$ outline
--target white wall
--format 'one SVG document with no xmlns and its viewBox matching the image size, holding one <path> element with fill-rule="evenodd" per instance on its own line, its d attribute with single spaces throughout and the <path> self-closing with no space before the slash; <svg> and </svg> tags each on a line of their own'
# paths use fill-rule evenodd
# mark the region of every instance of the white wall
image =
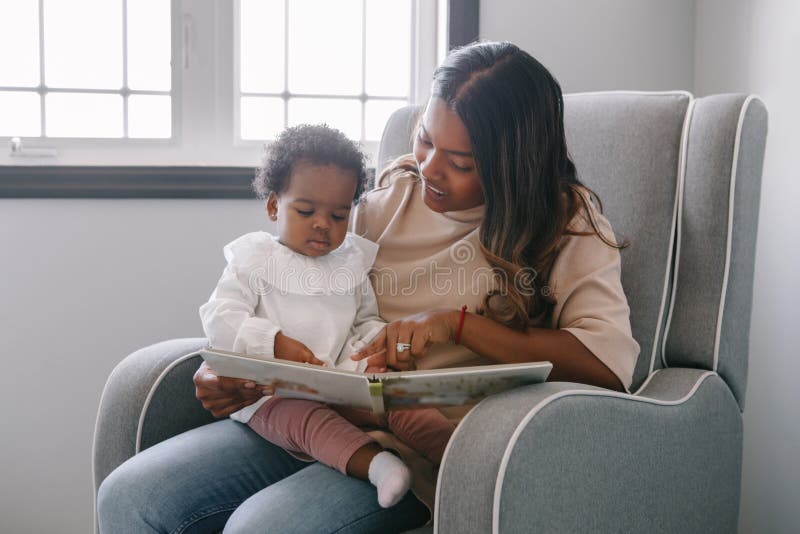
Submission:
<svg viewBox="0 0 800 534">
<path fill-rule="evenodd" d="M 3 345 L 3 376 L 0 401 L 3 410 L 0 497 L 0 533 L 89 533 L 92 527 L 91 447 L 94 423 L 103 385 L 113 367 L 127 354 L 146 345 L 174 337 L 202 337 L 197 309 L 208 297 L 224 267 L 221 247 L 239 234 L 268 226 L 259 200 L 8 200 L 0 200 L 0 339 Z"/>
<path fill-rule="evenodd" d="M 763 98 L 769 111 L 769 129 L 763 175 L 754 285 L 747 398 L 744 417 L 744 454 L 740 533 L 797 533 L 800 523 L 800 398 L 797 368 L 799 350 L 796 335 L 800 321 L 800 280 L 797 267 L 800 263 L 800 239 L 797 232 L 797 211 L 800 200 L 800 174 L 797 160 L 800 117 L 800 56 L 800 4 L 794 0 L 697 0 L 695 78 L 697 95 L 738 91 L 758 94 Z"/>
<path fill-rule="evenodd" d="M 558 80 L 565 92 L 575 92 L 622 89 L 656 90 L 691 89 L 693 85 L 692 59 L 694 43 L 694 0 L 482 0 L 480 10 L 480 37 L 484 39 L 507 40 L 515 43 L 548 67 Z"/>
</svg>

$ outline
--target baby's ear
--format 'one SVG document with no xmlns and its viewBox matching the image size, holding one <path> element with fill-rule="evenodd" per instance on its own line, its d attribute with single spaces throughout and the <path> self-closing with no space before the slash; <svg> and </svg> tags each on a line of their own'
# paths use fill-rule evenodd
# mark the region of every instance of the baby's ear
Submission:
<svg viewBox="0 0 800 534">
<path fill-rule="evenodd" d="M 273 221 L 277 219 L 278 205 L 278 197 L 275 193 L 271 191 L 268 195 L 265 204 L 265 210 L 269 219 Z"/>
</svg>

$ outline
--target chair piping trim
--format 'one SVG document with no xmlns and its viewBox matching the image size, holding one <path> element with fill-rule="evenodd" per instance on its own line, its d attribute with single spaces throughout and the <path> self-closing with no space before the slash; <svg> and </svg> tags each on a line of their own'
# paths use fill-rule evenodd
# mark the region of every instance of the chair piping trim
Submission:
<svg viewBox="0 0 800 534">
<path fill-rule="evenodd" d="M 503 483 L 512 452 L 521 434 L 531 419 L 541 411 L 544 407 L 561 398 L 571 396 L 595 396 L 617 398 L 663 406 L 673 406 L 683 404 L 692 397 L 708 376 L 718 376 L 715 371 L 706 371 L 696 378 L 696 382 L 689 392 L 682 398 L 672 401 L 664 401 L 648 398 L 637 397 L 633 395 L 611 391 L 583 390 L 574 389 L 557 393 L 543 400 L 534 407 L 518 424 L 507 445 L 500 463 L 494 494 L 492 512 L 492 534 L 499 534 L 499 515 Z"/>
<path fill-rule="evenodd" d="M 649 374 L 647 378 L 643 383 L 636 391 L 637 392 L 631 393 L 635 396 L 640 394 L 647 386 L 656 374 L 657 374 L 664 369 L 659 369 Z"/>
<path fill-rule="evenodd" d="M 675 240 L 675 255 L 674 268 L 672 274 L 672 284 L 666 323 L 664 333 L 661 342 L 661 359 L 663 367 L 669 367 L 666 357 L 666 345 L 673 315 L 676 293 L 678 285 L 678 277 L 680 261 L 683 209 L 683 200 L 688 159 L 688 142 L 693 114 L 696 100 L 692 100 L 687 111 L 682 135 L 681 152 L 679 160 L 679 180 L 676 198 L 676 217 L 677 221 L 673 221 L 673 231 Z M 665 282 L 665 292 L 667 286 Z"/>
<path fill-rule="evenodd" d="M 713 352 L 713 362 L 712 369 L 717 372 L 718 366 L 720 341 L 727 290 L 731 257 L 735 195 L 735 187 L 742 131 L 746 114 L 752 101 L 760 98 L 755 95 L 749 95 L 743 103 L 739 115 L 735 137 L 732 160 L 728 202 L 728 217 L 725 260 L 721 291 L 715 333 Z"/>
<path fill-rule="evenodd" d="M 141 410 L 137 427 L 135 447 L 135 454 L 141 453 L 141 443 L 144 421 L 150 404 L 154 395 L 160 384 L 173 368 L 190 358 L 195 356 L 198 352 L 194 351 L 187 354 L 176 359 L 167 366 L 158 376 L 151 387 L 146 397 Z"/>
<path fill-rule="evenodd" d="M 455 438 L 464 425 L 462 423 L 468 419 L 475 408 L 473 408 L 464 416 L 456 427 L 447 444 L 440 464 L 440 468 L 437 477 L 435 492 L 433 519 L 433 534 L 438 534 L 439 514 L 439 497 L 441 494 L 441 490 L 443 467 L 445 464 Z M 484 399 L 476 405 L 476 407 L 486 400 Z"/>
</svg>

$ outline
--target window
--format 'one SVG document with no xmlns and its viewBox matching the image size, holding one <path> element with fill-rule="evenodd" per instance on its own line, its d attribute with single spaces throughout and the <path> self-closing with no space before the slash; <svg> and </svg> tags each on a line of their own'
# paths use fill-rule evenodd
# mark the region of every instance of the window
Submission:
<svg viewBox="0 0 800 534">
<path fill-rule="evenodd" d="M 54 138 L 171 138 L 171 83 L 170 60 L 171 51 L 169 3 L 163 0 L 106 1 L 102 0 L 16 0 L 0 7 L 0 50 L 4 51 L 0 67 L 0 136 Z"/>
<path fill-rule="evenodd" d="M 392 112 L 409 103 L 411 92 L 411 74 L 413 43 L 411 0 L 345 0 L 321 2 L 313 0 L 241 0 L 239 15 L 239 53 L 238 100 L 239 134 L 241 139 L 269 139 L 287 126 L 307 122 L 325 122 L 343 131 L 351 138 L 364 141 L 380 140 L 383 126 Z"/>
<path fill-rule="evenodd" d="M 436 58 L 436 2 L 431 0 L 221 0 L 200 2 L 186 0 L 17 0 L 0 4 L 0 46 L 14 54 L 0 53 L 0 165 L 189 165 L 253 167 L 260 161 L 263 144 L 284 127 L 302 122 L 327 122 L 363 144 L 368 153 L 375 153 L 384 122 L 393 110 L 409 103 L 424 103 Z"/>
</svg>

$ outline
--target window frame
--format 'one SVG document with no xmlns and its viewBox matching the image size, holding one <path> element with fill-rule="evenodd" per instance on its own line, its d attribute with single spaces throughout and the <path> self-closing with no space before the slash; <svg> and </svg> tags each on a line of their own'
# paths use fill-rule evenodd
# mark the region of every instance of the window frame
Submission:
<svg viewBox="0 0 800 534">
<path fill-rule="evenodd" d="M 13 156 L 10 152 L 11 136 L 0 136 L 0 166 L 58 166 L 77 165 L 76 161 L 84 160 L 89 161 L 98 149 L 110 155 L 103 162 L 125 162 L 126 150 L 140 152 L 143 148 L 156 147 L 173 147 L 180 144 L 180 114 L 176 103 L 180 88 L 181 74 L 176 68 L 171 70 L 171 89 L 167 91 L 133 90 L 127 86 L 127 0 L 121 0 L 123 29 L 121 34 L 122 40 L 123 85 L 119 90 L 107 89 L 47 87 L 43 82 L 45 81 L 43 15 L 44 0 L 38 0 L 39 48 L 39 85 L 31 87 L 4 87 L 0 90 L 16 92 L 35 92 L 42 101 L 40 121 L 41 131 L 45 131 L 44 127 L 46 120 L 45 113 L 44 96 L 50 93 L 87 93 L 119 95 L 123 97 L 123 136 L 128 134 L 128 97 L 132 95 L 146 95 L 171 96 L 171 138 L 154 138 L 64 137 L 50 136 L 24 137 L 22 141 L 23 155 Z M 175 62 L 176 38 L 176 12 L 180 0 L 171 0 L 170 10 L 173 21 L 171 29 L 171 62 Z M 55 162 L 51 156 L 40 154 L 55 152 L 57 157 L 63 153 L 64 157 Z"/>
<path fill-rule="evenodd" d="M 237 163 L 243 161 L 260 161 L 264 143 L 239 139 L 238 122 L 235 112 L 237 107 L 238 67 L 234 61 L 238 38 L 234 30 L 238 2 L 198 2 L 190 0 L 172 0 L 172 64 L 181 66 L 172 70 L 172 139 L 24 138 L 23 150 L 57 148 L 59 159 L 10 157 L 10 137 L 0 137 L 0 198 L 253 198 L 250 184 L 254 166 Z M 427 100 L 431 74 L 442 55 L 441 44 L 437 55 L 437 26 L 446 28 L 448 49 L 478 39 L 478 0 L 437 0 L 446 3 L 447 21 L 437 20 L 443 11 L 436 2 L 413 0 L 412 23 L 416 33 L 413 46 L 417 67 L 412 73 L 412 103 L 422 104 Z M 213 58 L 214 69 L 198 64 L 197 57 Z M 378 142 L 368 142 L 364 147 L 369 154 L 377 155 Z M 214 102 L 214 113 L 208 113 L 208 101 Z M 149 162 L 147 166 L 137 165 L 144 158 Z M 464 34 L 473 36 L 465 41 Z M 86 165 L 87 160 L 97 164 Z"/>
</svg>

